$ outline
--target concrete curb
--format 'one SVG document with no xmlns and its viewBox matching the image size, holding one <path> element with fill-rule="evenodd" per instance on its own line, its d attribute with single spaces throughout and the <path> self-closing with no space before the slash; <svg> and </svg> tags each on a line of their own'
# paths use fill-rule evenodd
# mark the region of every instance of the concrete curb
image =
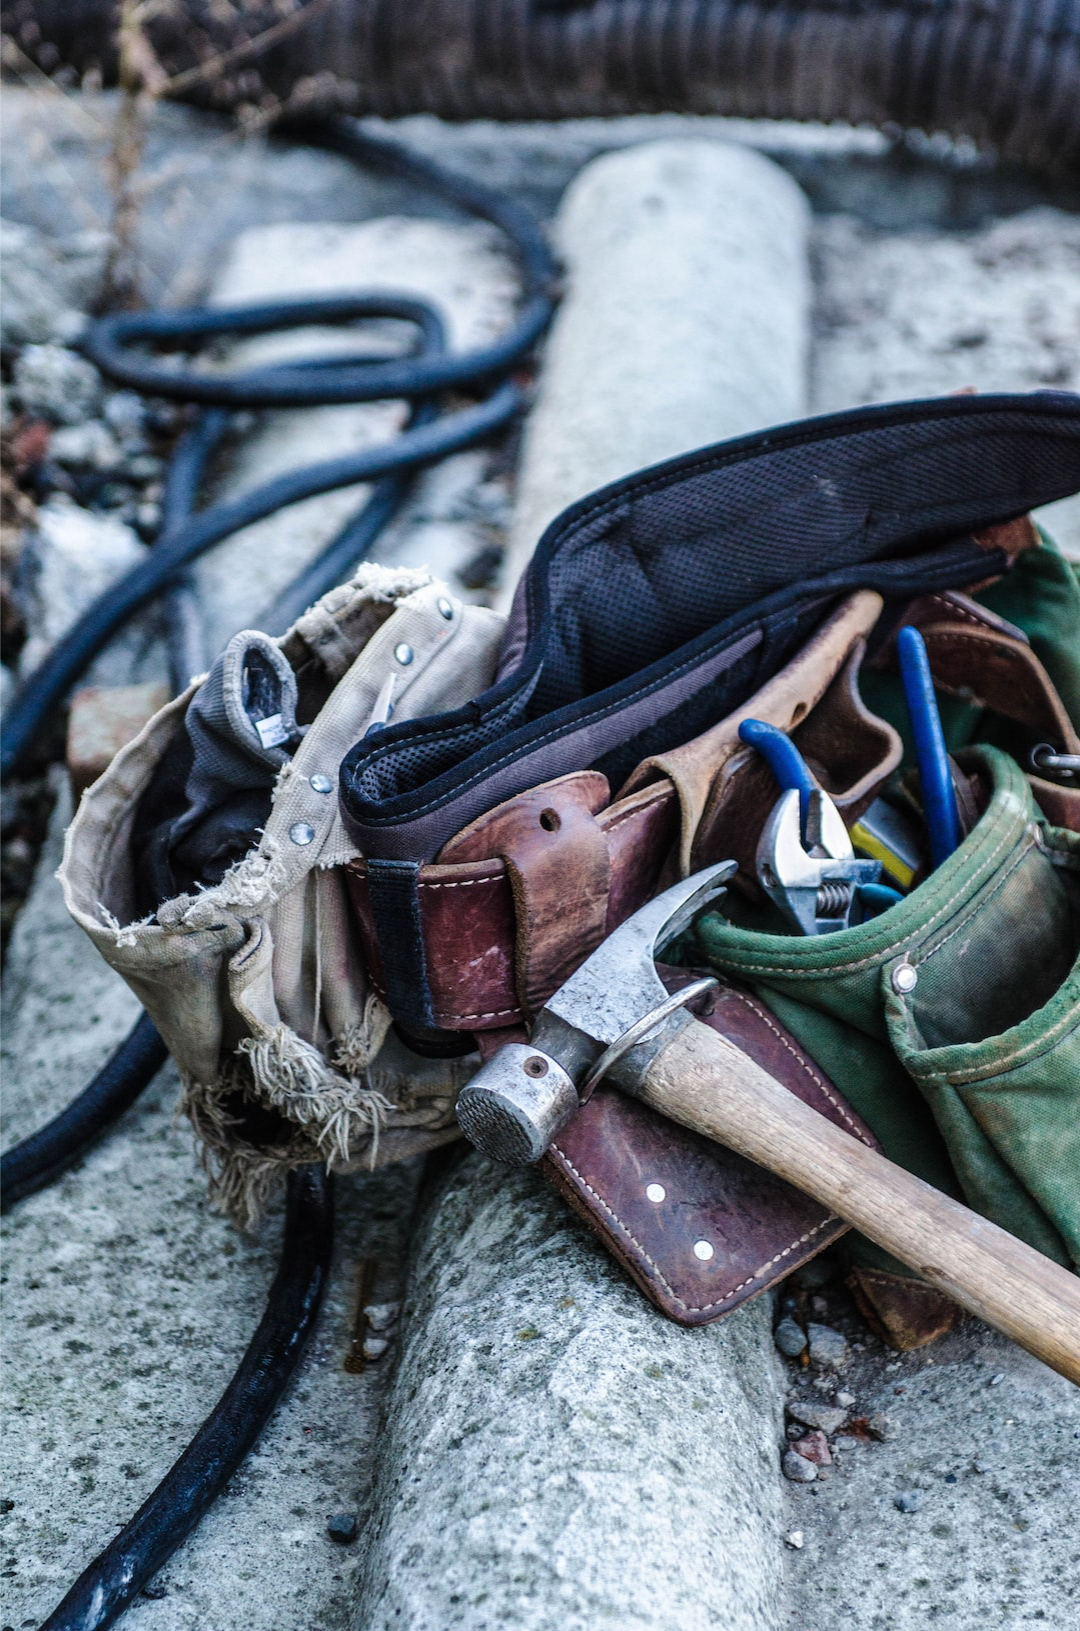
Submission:
<svg viewBox="0 0 1080 1631">
<path fill-rule="evenodd" d="M 567 293 L 548 340 L 538 394 L 525 442 L 503 592 L 507 599 L 546 525 L 566 505 L 622 475 L 699 446 L 797 417 L 805 411 L 809 338 L 810 279 L 807 252 L 810 208 L 787 173 L 758 153 L 708 141 L 666 140 L 606 155 L 586 167 L 568 188 L 554 228 L 566 270 Z"/>
<path fill-rule="evenodd" d="M 376 1473 L 376 1509 L 352 1630 L 513 1631 L 658 1631 L 770 1631 L 779 1624 L 782 1495 L 775 1467 L 779 1396 L 767 1298 L 712 1326 L 687 1332 L 656 1314 L 533 1170 L 502 1168 L 472 1153 L 438 1186 L 422 1228 L 407 1292 L 401 1361 L 391 1391 Z"/>
<path fill-rule="evenodd" d="M 779 1374 L 764 1299 L 703 1332 L 679 1330 L 651 1309 L 538 1179 L 470 1157 L 456 1171 L 418 1233 L 400 1368 L 389 1399 L 371 1543 L 354 1624 L 356 1631 L 443 1628 L 590 1631 L 602 1626 L 679 1631 L 771 1631 L 780 1624 L 781 1494 L 775 1468 Z M 789 178 L 755 153 L 670 141 L 603 158 L 583 172 L 568 193 L 556 227 L 568 268 L 568 289 L 546 355 L 538 402 L 527 427 L 510 573 L 511 582 L 549 515 L 605 480 L 692 446 L 803 411 L 808 322 L 807 206 Z"/>
</svg>

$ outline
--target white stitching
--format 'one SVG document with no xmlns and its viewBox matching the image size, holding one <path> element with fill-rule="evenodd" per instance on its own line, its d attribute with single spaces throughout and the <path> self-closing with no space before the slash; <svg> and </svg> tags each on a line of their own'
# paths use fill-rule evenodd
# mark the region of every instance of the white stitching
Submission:
<svg viewBox="0 0 1080 1631">
<path fill-rule="evenodd" d="M 613 1210 L 604 1199 L 584 1178 L 558 1145 L 552 1144 L 548 1152 L 554 1154 L 596 1201 L 613 1222 L 632 1243 L 642 1258 L 653 1270 L 670 1298 L 689 1313 L 707 1312 L 727 1302 L 755 1280 L 760 1279 L 771 1267 L 826 1228 L 838 1221 L 836 1214 L 830 1214 L 810 1231 L 798 1237 L 735 1287 L 725 1291 L 721 1297 L 703 1305 L 690 1305 L 676 1293 L 659 1267 L 625 1223 Z"/>
<path fill-rule="evenodd" d="M 772 1020 L 768 1012 L 743 993 L 732 987 L 726 987 L 727 991 L 756 1013 L 774 1034 L 785 1048 L 802 1066 L 824 1095 L 839 1113 L 859 1140 L 871 1147 L 870 1141 L 861 1131 L 843 1104 L 830 1091 L 824 1080 L 814 1071 L 809 1062 L 791 1043 Z"/>
<path fill-rule="evenodd" d="M 418 884 L 418 889 L 452 889 L 475 886 L 485 884 L 499 884 L 505 882 L 506 874 L 503 872 L 480 878 L 461 880 L 448 880 L 444 881 L 436 880 L 426 881 L 421 879 Z"/>
</svg>

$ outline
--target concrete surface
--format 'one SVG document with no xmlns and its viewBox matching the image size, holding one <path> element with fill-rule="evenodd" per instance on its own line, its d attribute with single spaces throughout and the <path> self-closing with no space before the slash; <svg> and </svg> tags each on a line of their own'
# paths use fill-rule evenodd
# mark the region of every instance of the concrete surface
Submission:
<svg viewBox="0 0 1080 1631">
<path fill-rule="evenodd" d="M 686 1331 L 659 1317 L 534 1171 L 501 1167 L 471 1153 L 435 1188 L 410 1276 L 401 1353 L 380 1445 L 376 1510 L 352 1631 L 504 1631 L 659 1631 L 772 1631 L 780 1611 L 780 1491 L 775 1469 L 779 1367 L 772 1354 L 768 1301 L 762 1299 L 709 1329 Z"/>
<path fill-rule="evenodd" d="M 1060 1631 L 1080 1623 L 1080 1543 L 1075 1522 L 1075 1486 L 1080 1444 L 1080 1391 L 1000 1336 L 971 1321 L 927 1350 L 903 1356 L 878 1349 L 872 1341 L 848 1364 L 833 1390 L 819 1391 L 805 1374 L 794 1382 L 793 1396 L 827 1400 L 840 1391 L 856 1398 L 849 1414 L 866 1417 L 884 1411 L 892 1420 L 888 1442 L 842 1435 L 833 1438 L 834 1464 L 809 1485 L 787 1484 L 787 1532 L 801 1531 L 804 1544 L 787 1550 L 787 1613 L 783 1623 L 793 1631 L 855 1626 L 860 1631 L 1017 1631 L 1034 1625 Z"/>
<path fill-rule="evenodd" d="M 33 1627 L 156 1484 L 216 1400 L 257 1323 L 276 1260 L 281 1218 L 274 1216 L 256 1240 L 240 1236 L 208 1209 L 189 1128 L 173 1118 L 179 1083 L 169 1067 L 105 1143 L 66 1177 L 6 1219 L 6 1482 L 4 1624 Z M 397 1301 L 400 1251 L 410 1223 L 417 1169 L 406 1165 L 380 1177 L 340 1179 L 338 1251 L 327 1304 L 290 1396 L 227 1493 L 154 1584 L 165 1596 L 137 1601 L 124 1623 L 157 1631 L 331 1631 L 346 1623 L 371 1500 L 370 1471 L 380 1395 L 393 1348 L 361 1376 L 344 1371 L 357 1317 L 358 1264 L 372 1260 L 380 1299 Z M 82 1087 L 135 1020 L 139 1006 L 65 914 L 53 875 L 71 806 L 63 789 L 34 887 L 10 946 L 5 984 L 5 1144 L 45 1122 Z M 455 344 L 475 343 L 503 322 L 515 285 L 488 228 L 444 222 L 378 221 L 352 226 L 264 228 L 239 236 L 216 290 L 224 301 L 339 287 L 407 285 L 440 304 Z M 363 493 L 355 489 L 299 505 L 226 542 L 202 567 L 208 648 L 248 623 L 357 506 Z M 116 570 L 143 547 L 121 523 L 55 500 L 45 515 L 39 627 L 49 641 Z M 222 497 L 297 464 L 389 435 L 401 414 L 394 404 L 263 415 L 226 463 Z M 463 453 L 421 483 L 395 535 L 414 564 L 440 549 L 445 567 L 460 564 L 485 541 L 481 489 L 491 456 Z M 162 658 L 135 630 L 97 660 L 95 678 L 122 682 Z M 358 1540 L 346 1548 L 327 1537 L 326 1520 L 345 1511 L 358 1514 Z M 233 362 L 270 357 L 271 341 L 251 342 Z M 95 551 L 93 580 L 78 553 L 89 540 Z M 399 558 L 391 537 L 381 558 Z"/>
<path fill-rule="evenodd" d="M 104 1142 L 50 1189 L 21 1203 L 3 1222 L 5 1453 L 2 1624 L 23 1631 L 38 1625 L 75 1577 L 149 1494 L 216 1401 L 256 1326 L 276 1264 L 280 1215 L 257 1238 L 245 1237 L 209 1211 L 189 1129 L 173 1115 L 179 1083 L 168 1067 Z M 153 1582 L 163 1597 L 137 1599 L 123 1623 L 138 1631 L 333 1631 L 343 1625 L 361 1547 L 342 1548 L 325 1535 L 327 1518 L 344 1510 L 366 1517 L 383 1363 L 358 1376 L 344 1371 L 357 1313 L 357 1265 L 365 1257 L 378 1262 L 383 1286 L 393 1288 L 417 1172 L 405 1166 L 382 1175 L 339 1180 L 336 1263 L 320 1324 L 289 1394 L 249 1459 L 195 1534 Z M 70 808 L 63 788 L 35 889 L 14 931 L 6 980 L 3 1052 L 6 1143 L 28 1134 L 68 1102 L 137 1018 L 138 1004 L 66 916 L 53 877 Z"/>
<path fill-rule="evenodd" d="M 421 1229 L 408 1294 L 410 1335 L 388 1408 L 374 1541 L 358 1605 L 356 1628 L 411 1627 L 644 1628 L 695 1631 L 723 1619 L 730 1631 L 768 1631 L 779 1614 L 778 1482 L 767 1471 L 775 1435 L 774 1358 L 767 1305 L 756 1305 L 707 1333 L 677 1330 L 648 1308 L 534 1174 L 516 1174 L 470 1159 Z M 795 416 L 804 408 L 808 312 L 805 203 L 789 178 L 757 154 L 698 143 L 665 142 L 597 160 L 574 182 L 555 227 L 566 263 L 566 294 L 545 352 L 538 401 L 527 423 L 505 588 L 523 567 L 547 517 L 617 474 L 707 440 Z"/>
<path fill-rule="evenodd" d="M 605 156 L 584 169 L 568 190 L 555 222 L 554 238 L 565 268 L 565 293 L 547 342 L 537 400 L 526 431 L 503 593 L 506 599 L 548 523 L 568 504 L 625 474 L 709 443 L 798 417 L 805 409 L 810 287 L 807 257 L 808 205 L 790 177 L 768 160 L 749 150 L 703 141 L 656 142 Z"/>
<path fill-rule="evenodd" d="M 938 395 L 971 387 L 983 391 L 1080 390 L 1080 216 L 1043 207 L 1020 213 L 968 232 L 951 234 L 916 229 L 885 234 L 845 215 L 820 218 L 814 226 L 816 286 L 811 409 L 825 412 L 862 403 Z M 1073 497 L 1038 512 L 1064 550 L 1080 560 L 1080 497 Z"/>
</svg>

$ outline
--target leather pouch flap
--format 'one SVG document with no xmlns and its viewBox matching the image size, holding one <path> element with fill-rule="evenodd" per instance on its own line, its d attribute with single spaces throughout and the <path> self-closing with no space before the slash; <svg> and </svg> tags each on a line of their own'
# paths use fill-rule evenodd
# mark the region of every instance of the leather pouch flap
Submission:
<svg viewBox="0 0 1080 1631">
<path fill-rule="evenodd" d="M 603 1241 L 653 1303 L 673 1321 L 691 1326 L 709 1323 L 761 1292 L 846 1233 L 847 1224 L 782 1180 L 707 1139 L 673 1123 L 640 1102 L 602 1084 L 548 1150 L 541 1167 L 547 1177 Z M 825 1074 L 756 998 L 735 986 L 723 983 L 699 1018 L 732 1041 L 799 1098 L 873 1148 L 880 1146 Z M 664 983 L 674 990 L 691 976 L 667 969 Z"/>
</svg>

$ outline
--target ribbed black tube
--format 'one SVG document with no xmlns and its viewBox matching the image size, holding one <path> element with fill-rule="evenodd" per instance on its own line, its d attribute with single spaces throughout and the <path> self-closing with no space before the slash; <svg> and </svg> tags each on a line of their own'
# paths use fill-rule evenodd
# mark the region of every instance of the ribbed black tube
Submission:
<svg viewBox="0 0 1080 1631">
<path fill-rule="evenodd" d="M 329 0 L 303 0 L 310 15 L 284 29 L 276 0 L 182 0 L 150 11 L 147 30 L 158 60 L 175 76 L 178 98 L 225 110 L 275 99 L 283 105 L 300 100 L 313 111 L 396 116 L 427 111 L 451 119 L 544 119 L 666 111 L 845 122 L 969 138 L 1013 161 L 1068 174 L 1080 164 L 1080 0 Z M 3 25 L 47 72 L 65 64 L 115 77 L 117 0 L 5 0 Z M 200 75 L 199 62 L 226 52 L 218 72 Z"/>
<path fill-rule="evenodd" d="M 6 1151 L 0 1160 L 0 1210 L 7 1211 L 11 1206 L 54 1180 L 71 1163 L 94 1145 L 112 1124 L 136 1100 L 168 1058 L 165 1046 L 150 1017 L 144 1012 L 128 1036 L 80 1095 L 46 1126 Z"/>
<path fill-rule="evenodd" d="M 323 1168 L 308 1167 L 289 1175 L 284 1242 L 281 1260 L 262 1319 L 240 1365 L 218 1403 L 174 1466 L 127 1525 L 78 1579 L 44 1623 L 40 1631 L 105 1631 L 192 1531 L 252 1447 L 292 1375 L 315 1320 L 328 1273 L 333 1241 L 332 1185 Z"/>
</svg>

